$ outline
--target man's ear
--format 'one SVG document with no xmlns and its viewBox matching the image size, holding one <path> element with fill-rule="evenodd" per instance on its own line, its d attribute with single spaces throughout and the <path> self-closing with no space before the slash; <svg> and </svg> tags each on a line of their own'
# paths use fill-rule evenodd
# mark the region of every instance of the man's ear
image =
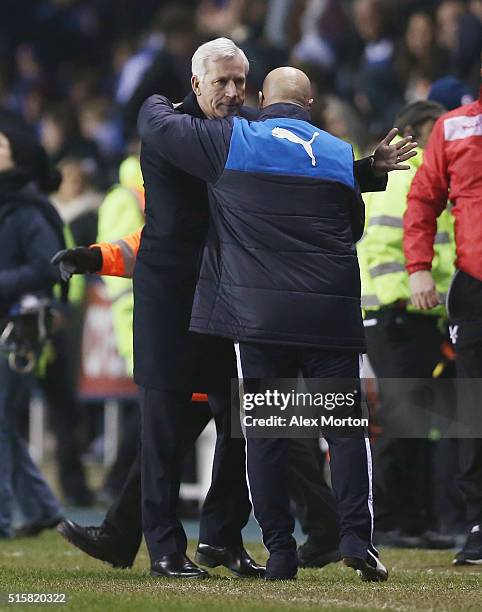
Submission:
<svg viewBox="0 0 482 612">
<path fill-rule="evenodd" d="M 195 75 L 192 75 L 191 79 L 191 83 L 192 89 L 196 96 L 200 96 L 201 95 L 200 86 L 199 88 L 200 83 L 200 79 Z"/>
<path fill-rule="evenodd" d="M 314 99 L 312 98 L 308 100 L 308 109 L 311 109 L 314 101 Z"/>
</svg>

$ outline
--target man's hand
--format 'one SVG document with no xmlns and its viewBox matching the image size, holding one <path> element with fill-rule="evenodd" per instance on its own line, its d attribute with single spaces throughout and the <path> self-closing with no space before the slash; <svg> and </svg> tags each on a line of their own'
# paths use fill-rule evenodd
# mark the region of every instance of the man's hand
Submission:
<svg viewBox="0 0 482 612">
<path fill-rule="evenodd" d="M 61 277 L 65 282 L 71 278 L 72 274 L 95 273 L 101 270 L 103 262 L 101 250 L 98 246 L 89 248 L 83 247 L 78 248 L 62 250 L 55 254 L 51 261 L 52 264 L 59 266 Z"/>
<path fill-rule="evenodd" d="M 402 163 L 417 155 L 417 152 L 412 150 L 418 146 L 418 142 L 412 142 L 412 136 L 406 137 L 394 144 L 390 144 L 393 139 L 398 133 L 398 128 L 392 128 L 387 135 L 379 144 L 375 150 L 373 156 L 374 160 L 372 168 L 376 176 L 381 176 L 393 170 L 409 170 L 411 167 Z"/>
<path fill-rule="evenodd" d="M 411 295 L 411 302 L 417 309 L 426 310 L 430 309 L 441 303 L 431 272 L 428 270 L 421 270 L 413 273 L 409 276 L 409 280 Z"/>
</svg>

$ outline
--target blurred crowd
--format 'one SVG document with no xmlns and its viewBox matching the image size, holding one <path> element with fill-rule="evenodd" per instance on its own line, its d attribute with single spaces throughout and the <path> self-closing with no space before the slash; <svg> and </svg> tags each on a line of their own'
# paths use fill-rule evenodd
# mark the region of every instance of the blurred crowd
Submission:
<svg viewBox="0 0 482 612">
<path fill-rule="evenodd" d="M 114 3 L 105 0 L 4 0 L 0 30 L 0 114 L 4 118 L 15 112 L 37 134 L 52 163 L 60 169 L 63 181 L 51 198 L 80 247 L 99 241 L 99 231 L 107 241 L 136 230 L 143 223 L 135 193 L 142 189 L 139 181 L 126 185 L 131 192 L 133 222 L 116 236 L 102 234 L 97 212 L 113 185 L 119 186 L 119 168 L 123 160 L 137 157 L 136 119 L 141 104 L 149 96 L 159 92 L 178 102 L 190 91 L 191 55 L 201 43 L 218 36 L 229 36 L 244 50 L 250 61 L 246 103 L 255 107 L 264 76 L 276 66 L 295 65 L 307 72 L 314 86 L 313 122 L 352 144 L 359 158 L 387 133 L 402 108 L 408 103 L 426 99 L 433 83 L 449 75 L 459 80 L 446 89 L 442 82 L 437 100 L 449 109 L 476 99 L 480 81 L 480 54 L 482 47 L 482 0 L 229 0 L 118 0 Z M 79 461 L 80 448 L 71 443 L 59 450 L 60 474 L 66 500 L 88 506 L 93 500 Z M 74 406 L 73 385 L 59 397 L 52 398 L 59 441 L 66 438 L 65 433 L 80 417 L 70 408 L 65 419 L 66 402 Z M 108 502 L 118 493 L 129 464 L 127 460 L 104 486 Z M 135 454 L 136 424 L 130 427 L 129 458 Z M 68 349 L 58 345 L 58 367 L 66 365 Z M 63 374 L 57 370 L 52 376 L 52 389 Z M 111 219 L 103 227 L 112 229 L 116 223 Z M 83 316 L 73 313 L 78 324 Z M 127 418 L 132 419 L 133 408 L 128 410 Z"/>
<path fill-rule="evenodd" d="M 460 78 L 466 85 L 466 96 L 475 95 L 478 91 L 480 50 L 482 42 L 482 0 L 261 0 L 142 0 L 142 11 L 135 0 L 120 0 L 114 4 L 106 0 L 4 0 L 0 30 L 0 107 L 20 111 L 27 123 L 34 127 L 54 163 L 62 161 L 70 183 L 81 180 L 103 190 L 116 180 L 118 165 L 135 137 L 137 112 L 146 96 L 161 92 L 174 100 L 181 100 L 189 90 L 190 58 L 197 45 L 219 35 L 229 36 L 243 48 L 251 62 L 247 102 L 255 105 L 257 93 L 267 72 L 278 65 L 297 65 L 307 72 L 315 86 L 314 120 L 338 136 L 349 138 L 359 151 L 382 137 L 404 103 L 426 98 L 432 82 L 448 74 Z"/>
</svg>

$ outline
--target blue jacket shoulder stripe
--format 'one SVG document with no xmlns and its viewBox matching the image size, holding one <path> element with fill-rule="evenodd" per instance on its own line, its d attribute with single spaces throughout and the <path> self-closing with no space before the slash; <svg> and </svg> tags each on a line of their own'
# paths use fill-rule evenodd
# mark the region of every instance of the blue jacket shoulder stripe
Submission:
<svg viewBox="0 0 482 612">
<path fill-rule="evenodd" d="M 301 176 L 321 180 L 337 181 L 353 189 L 355 184 L 353 169 L 353 151 L 350 145 L 305 121 L 287 118 L 267 119 L 263 121 L 252 122 L 236 117 L 233 121 L 233 129 L 225 169 L 246 172 Z"/>
</svg>

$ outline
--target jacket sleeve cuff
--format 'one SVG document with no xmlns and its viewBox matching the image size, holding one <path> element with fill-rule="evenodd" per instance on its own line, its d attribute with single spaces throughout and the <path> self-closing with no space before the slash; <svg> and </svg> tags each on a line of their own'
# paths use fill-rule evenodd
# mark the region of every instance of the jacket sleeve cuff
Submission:
<svg viewBox="0 0 482 612">
<path fill-rule="evenodd" d="M 98 273 L 99 275 L 116 276 L 124 276 L 125 272 L 124 267 L 124 262 L 120 248 L 117 244 L 105 243 L 96 244 L 90 245 L 90 248 L 95 247 L 100 248 L 102 256 L 102 268 Z"/>
<path fill-rule="evenodd" d="M 412 264 L 407 264 L 406 266 L 407 272 L 408 270 L 409 275 L 421 270 L 431 271 L 431 267 L 430 263 L 416 263 Z"/>
<path fill-rule="evenodd" d="M 372 157 L 366 157 L 354 162 L 354 170 L 355 178 L 359 185 L 361 193 L 384 191 L 386 188 L 388 180 L 388 176 L 386 173 L 380 177 L 375 175 L 372 166 Z"/>
</svg>

